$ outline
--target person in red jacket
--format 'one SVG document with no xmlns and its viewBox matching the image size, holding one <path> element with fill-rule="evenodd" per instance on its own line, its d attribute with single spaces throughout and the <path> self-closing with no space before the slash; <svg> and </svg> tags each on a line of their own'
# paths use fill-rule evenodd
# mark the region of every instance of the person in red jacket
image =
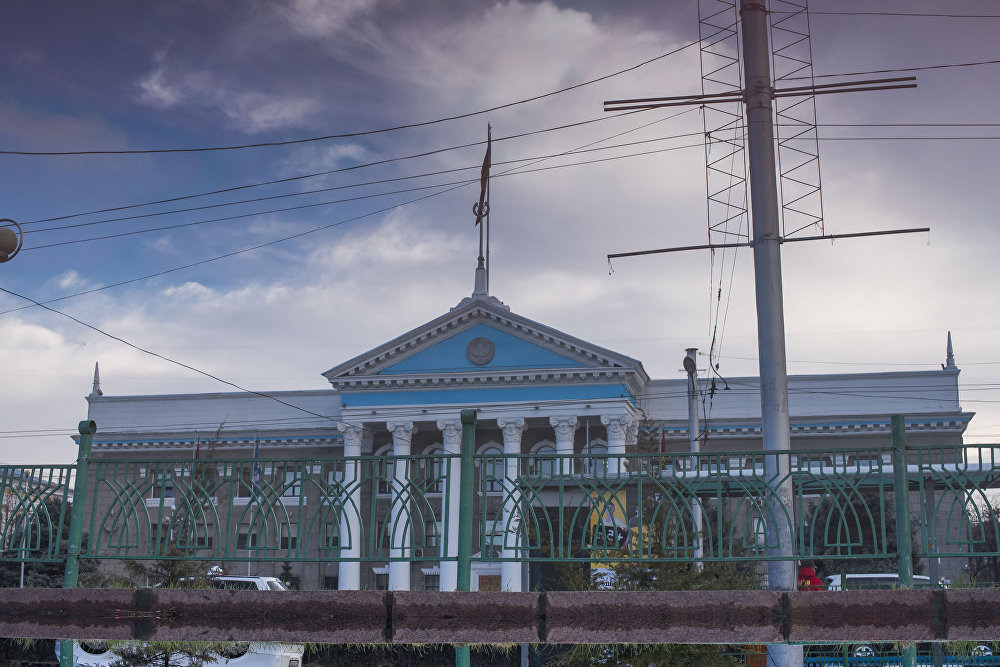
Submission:
<svg viewBox="0 0 1000 667">
<path fill-rule="evenodd" d="M 798 574 L 798 590 L 814 591 L 825 590 L 825 586 L 822 580 L 817 576 L 815 571 L 812 567 L 806 566 L 800 566 Z"/>
</svg>

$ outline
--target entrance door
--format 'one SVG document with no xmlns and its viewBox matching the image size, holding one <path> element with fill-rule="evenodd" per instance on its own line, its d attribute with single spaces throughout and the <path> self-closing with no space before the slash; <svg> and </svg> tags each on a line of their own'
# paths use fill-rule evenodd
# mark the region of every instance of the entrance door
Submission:
<svg viewBox="0 0 1000 667">
<path fill-rule="evenodd" d="M 489 591 L 501 591 L 501 575 L 479 575 L 478 580 L 478 590 L 482 592 Z"/>
</svg>

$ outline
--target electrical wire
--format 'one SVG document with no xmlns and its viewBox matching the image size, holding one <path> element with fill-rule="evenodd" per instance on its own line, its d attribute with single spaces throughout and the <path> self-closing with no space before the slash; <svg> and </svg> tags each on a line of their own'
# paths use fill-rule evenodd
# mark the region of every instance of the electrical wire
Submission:
<svg viewBox="0 0 1000 667">
<path fill-rule="evenodd" d="M 90 324 L 62 311 L 53 308 L 22 294 L 0 287 L 0 291 L 15 297 L 29 302 L 48 311 L 66 318 L 97 333 L 116 341 L 145 354 L 152 356 L 176 365 L 237 389 L 242 392 L 254 395 L 271 400 L 286 406 L 322 419 L 340 423 L 337 419 L 301 407 L 280 399 L 272 395 L 248 389 L 206 371 L 142 347 Z"/>
<path fill-rule="evenodd" d="M 584 87 L 628 73 L 699 44 L 696 40 L 637 64 L 597 78 L 538 95 L 476 111 L 424 121 L 371 130 L 335 134 L 284 141 L 266 142 L 239 145 L 189 148 L 113 150 L 58 151 L 53 152 L 0 150 L 0 155 L 41 156 L 123 155 L 227 151 L 267 147 L 284 146 L 329 140 L 373 135 L 407 129 L 430 126 L 456 120 L 478 116 L 540 100 Z"/>
<path fill-rule="evenodd" d="M 441 148 L 410 155 L 383 159 L 334 169 L 267 181 L 232 186 L 215 190 L 149 201 L 39 219 L 20 223 L 24 225 L 29 225 L 103 213 L 107 213 L 186 200 L 255 188 L 304 180 L 398 162 L 427 157 L 447 152 L 485 145 L 484 140 Z M 528 137 L 540 134 L 572 128 L 619 118 L 637 113 L 643 113 L 649 110 L 636 110 L 555 126 L 492 139 L 494 143 Z"/>
<path fill-rule="evenodd" d="M 292 192 L 198 206 L 126 216 L 26 230 L 25 234 L 59 231 L 88 226 L 192 212 L 286 198 L 305 196 L 327 192 L 412 180 L 453 173 L 481 169 L 481 164 L 441 170 L 405 176 Z M 585 150 L 586 146 L 561 153 L 544 156 L 535 156 L 493 163 L 495 165 L 505 165 L 526 162 L 535 162 L 566 155 L 622 148 L 699 135 L 701 133 L 687 133 L 607 146 L 597 149 Z M 329 204 L 343 203 L 372 197 L 411 192 L 417 190 L 469 182 L 464 180 L 429 186 L 396 190 L 325 202 Z M 638 129 L 675 117 L 671 116 L 642 126 Z"/>
<path fill-rule="evenodd" d="M 159 231 L 217 223 L 276 213 L 293 211 L 335 204 L 339 201 L 321 202 L 228 216 L 204 220 L 116 233 L 80 239 L 62 241 L 22 248 L 22 252 L 33 251 L 81 243 L 94 242 Z M 498 174 L 495 177 L 520 175 L 569 167 L 573 167 L 638 157 L 691 148 L 701 147 L 701 144 L 690 144 L 623 155 L 582 161 L 578 162 Z M 324 229 L 345 224 L 349 222 L 434 196 L 447 193 L 478 181 L 478 179 L 469 179 L 456 182 L 450 187 L 446 184 L 413 188 L 404 191 L 424 190 L 437 187 L 446 187 L 447 189 L 404 202 L 347 220 L 316 228 L 281 240 L 285 240 Z M 369 198 L 365 196 L 354 199 Z M 561 156 L 557 154 L 551 157 Z"/>
<path fill-rule="evenodd" d="M 879 11 L 815 11 L 809 10 L 809 16 L 822 15 L 857 16 L 909 17 L 930 18 L 984 19 L 989 19 L 1000 18 L 1000 14 L 967 14 L 945 13 L 905 12 Z M 772 12 L 775 13 L 785 13 L 783 12 Z"/>
<path fill-rule="evenodd" d="M 281 243 L 379 214 L 400 207 L 450 192 L 462 186 L 456 186 L 445 191 L 432 193 L 350 218 L 268 241 L 179 266 L 132 278 L 47 300 L 44 304 L 56 303 L 78 297 L 154 278 L 236 256 Z M 0 311 L 0 316 L 34 307 L 32 304 Z M 697 144 L 653 151 L 652 153 L 698 147 L 702 144 Z M 555 167 L 546 167 L 532 171 L 542 171 Z"/>
<path fill-rule="evenodd" d="M 861 71 L 836 73 L 816 74 L 811 77 L 800 76 L 798 77 L 786 77 L 782 80 L 807 80 L 813 78 L 848 77 L 851 76 L 904 72 L 927 71 L 941 69 L 978 66 L 1000 64 L 1000 59 L 987 60 L 956 63 L 942 64 L 908 67 L 867 70 Z"/>
</svg>

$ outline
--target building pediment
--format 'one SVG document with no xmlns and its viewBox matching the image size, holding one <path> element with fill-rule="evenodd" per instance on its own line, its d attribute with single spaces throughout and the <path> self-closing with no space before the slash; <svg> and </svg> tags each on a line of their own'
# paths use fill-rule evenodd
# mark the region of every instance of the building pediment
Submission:
<svg viewBox="0 0 1000 667">
<path fill-rule="evenodd" d="M 466 298 L 450 312 L 368 352 L 335 367 L 323 374 L 335 388 L 342 390 L 366 390 L 473 385 L 499 385 L 573 382 L 618 383 L 626 385 L 632 393 L 639 393 L 649 380 L 639 361 L 574 337 L 516 314 L 494 298 Z"/>
</svg>

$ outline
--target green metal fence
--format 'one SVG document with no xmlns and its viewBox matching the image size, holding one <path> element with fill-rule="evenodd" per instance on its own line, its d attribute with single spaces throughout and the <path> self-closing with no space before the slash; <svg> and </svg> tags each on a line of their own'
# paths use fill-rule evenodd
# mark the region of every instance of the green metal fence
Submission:
<svg viewBox="0 0 1000 667">
<path fill-rule="evenodd" d="M 916 524 L 914 552 L 922 557 L 1000 556 L 995 494 L 1000 485 L 1000 467 L 991 447 L 940 446 L 907 449 L 906 489 L 895 484 L 892 448 L 780 453 L 741 451 L 700 454 L 475 455 L 472 554 L 479 561 L 762 561 L 775 549 L 764 529 L 775 506 L 767 500 L 781 482 L 777 457 L 787 457 L 794 494 L 789 520 L 794 541 L 791 559 L 896 559 L 894 497 L 907 503 Z M 90 460 L 87 497 L 80 497 L 87 539 L 80 556 L 107 559 L 190 558 L 217 561 L 414 561 L 455 560 L 459 499 L 452 477 L 459 474 L 459 455 L 429 455 L 310 459 Z M 69 519 L 65 502 L 72 499 L 75 466 L 0 466 L 3 513 L 0 525 L 0 560 L 51 561 L 65 558 L 66 543 L 58 538 Z M 699 536 L 696 514 L 703 516 Z"/>
</svg>

